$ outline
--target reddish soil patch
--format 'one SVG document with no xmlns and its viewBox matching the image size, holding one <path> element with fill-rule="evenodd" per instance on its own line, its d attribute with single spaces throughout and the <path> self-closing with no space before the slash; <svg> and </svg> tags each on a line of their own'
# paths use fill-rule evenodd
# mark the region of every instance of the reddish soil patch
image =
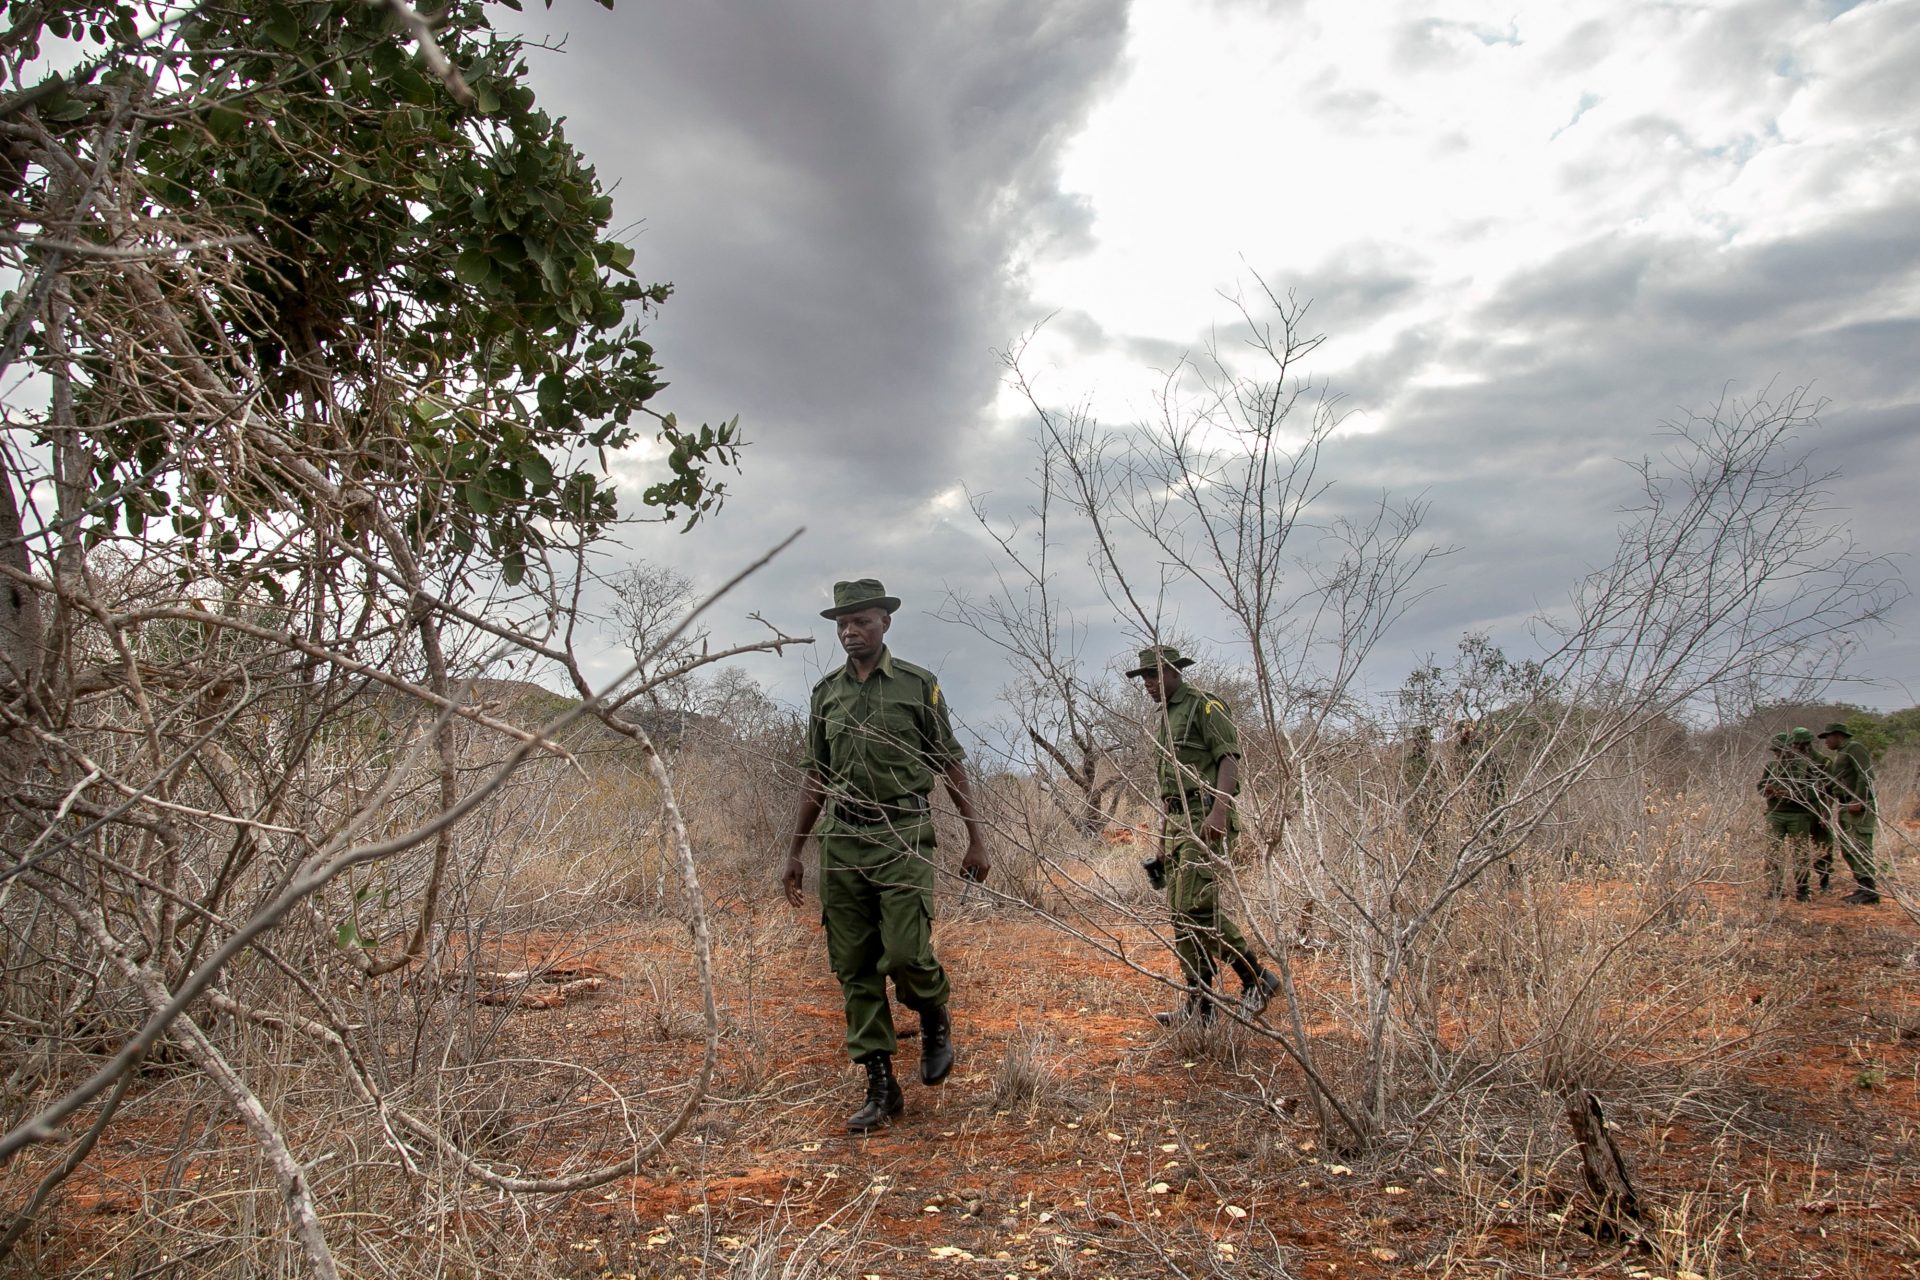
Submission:
<svg viewBox="0 0 1920 1280">
<path fill-rule="evenodd" d="M 1920 1276 L 1920 995 L 1914 985 L 1920 935 L 1891 905 L 1850 909 L 1831 898 L 1781 910 L 1743 1000 L 1774 990 L 1769 972 L 1814 974 L 1790 1046 L 1750 1069 L 1658 1107 L 1602 1090 L 1617 1139 L 1649 1207 L 1645 1246 L 1596 1239 L 1561 1126 L 1550 1149 L 1521 1164 L 1420 1142 L 1358 1160 L 1330 1156 L 1303 1106 L 1300 1074 L 1274 1043 L 1240 1029 L 1167 1033 L 1149 1015 L 1174 997 L 1150 975 L 1172 971 L 1167 953 L 1142 930 L 1119 930 L 1128 958 L 1114 958 L 1033 919 L 965 913 L 939 923 L 938 946 L 953 978 L 959 1069 L 937 1090 L 917 1084 L 915 1042 L 902 1043 L 907 1113 L 874 1137 L 848 1137 L 843 1118 L 859 1103 L 859 1071 L 844 1060 L 840 1006 L 817 919 L 766 906 L 715 911 L 724 1053 L 709 1102 L 659 1166 L 590 1193 L 542 1200 L 533 1214 L 550 1269 L 565 1276 L 1385 1277 L 1390 1276 Z M 606 988 L 562 1009 L 495 1011 L 527 1083 L 552 1069 L 567 1093 L 515 1128 L 494 1153 L 503 1166 L 580 1168 L 621 1153 L 629 1099 L 680 1084 L 698 1063 L 702 1040 L 684 938 L 663 928 L 639 939 L 531 937 L 487 953 L 501 969 L 562 962 L 607 970 Z M 59 1205 L 76 1250 L 154 1176 L 130 1169 L 116 1134 Z M 446 1232 L 480 1220 L 499 1230 L 530 1221 L 528 1211 L 481 1198 L 443 1219 Z M 1334 955 L 1301 952 L 1294 963 L 1303 987 L 1340 972 Z M 1747 1010 L 1727 1008 L 1722 1026 L 1737 1027 Z"/>
<path fill-rule="evenodd" d="M 1920 1276 L 1920 1190 L 1909 1158 L 1920 1123 L 1920 998 L 1910 988 L 1920 935 L 1889 907 L 1849 909 L 1834 897 L 1782 912 L 1776 926 L 1781 965 L 1819 961 L 1792 1050 L 1676 1112 L 1650 1114 L 1630 1096 L 1606 1097 L 1619 1142 L 1649 1203 L 1648 1234 L 1663 1250 L 1596 1240 L 1570 1163 L 1539 1179 L 1474 1166 L 1474 1153 L 1406 1150 L 1365 1161 L 1330 1158 L 1300 1103 L 1301 1078 L 1276 1046 L 1242 1030 L 1168 1034 L 1149 1017 L 1174 996 L 1141 970 L 1032 920 L 974 919 L 943 922 L 938 945 L 954 979 L 960 1069 L 938 1090 L 917 1085 L 912 1040 L 900 1050 L 909 1109 L 889 1130 L 862 1140 L 842 1132 L 861 1082 L 840 1049 L 841 1017 L 817 922 L 807 921 L 754 991 L 764 1056 L 759 1094 L 713 1109 L 727 1118 L 676 1152 L 676 1164 L 622 1185 L 615 1201 L 571 1208 L 595 1274 L 649 1275 L 751 1264 L 759 1248 L 813 1262 L 819 1275 L 1306 1276 L 1474 1275 Z M 1121 932 L 1130 957 L 1149 972 L 1171 971 L 1167 955 L 1142 932 Z M 1296 975 L 1307 986 L 1333 958 L 1301 955 Z"/>
</svg>

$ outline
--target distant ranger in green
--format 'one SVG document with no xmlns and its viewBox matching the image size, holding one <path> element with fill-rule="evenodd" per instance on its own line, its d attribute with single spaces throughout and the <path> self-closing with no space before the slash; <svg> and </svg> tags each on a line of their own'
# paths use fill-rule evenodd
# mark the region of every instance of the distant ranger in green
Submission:
<svg viewBox="0 0 1920 1280">
<path fill-rule="evenodd" d="M 934 673 L 893 657 L 883 642 L 901 602 L 873 578 L 835 583 L 833 606 L 820 615 L 833 622 L 847 661 L 815 684 L 810 701 L 804 788 L 782 883 L 789 903 L 802 904 L 804 842 L 812 834 L 820 848 L 820 896 L 830 962 L 843 991 L 848 1054 L 868 1071 L 866 1101 L 847 1121 L 849 1132 L 870 1133 L 901 1113 L 905 1102 L 891 1066 L 897 1038 L 886 987 L 890 977 L 900 1003 L 919 1014 L 921 1038 L 920 1077 L 928 1086 L 944 1082 L 954 1066 L 947 975 L 935 955 L 931 936 L 935 833 L 928 799 L 937 779 L 943 780 L 968 833 L 961 874 L 976 882 L 985 879 L 991 865 L 950 714 Z"/>
<path fill-rule="evenodd" d="M 1856 890 L 1841 900 L 1854 905 L 1870 905 L 1880 902 L 1873 858 L 1877 821 L 1871 755 L 1865 746 L 1854 739 L 1844 722 L 1832 722 L 1822 730 L 1821 741 L 1830 754 L 1825 764 L 1826 794 L 1833 807 L 1833 834 L 1855 879 Z"/>
<path fill-rule="evenodd" d="M 1797 727 L 1790 732 L 1775 733 L 1770 745 L 1770 757 L 1757 786 L 1766 805 L 1766 820 L 1775 842 L 1767 863 L 1768 894 L 1784 896 L 1784 868 L 1792 866 L 1797 900 L 1809 900 L 1809 846 L 1825 840 L 1826 830 L 1820 818 L 1825 772 L 1812 753 L 1813 734 L 1807 728 Z M 1821 865 L 1822 888 L 1825 888 L 1830 849 L 1825 857 L 1816 859 Z"/>
<path fill-rule="evenodd" d="M 1222 962 L 1242 980 L 1241 1011 L 1250 1018 L 1259 1016 L 1279 986 L 1279 978 L 1258 964 L 1244 935 L 1220 907 L 1219 875 L 1240 826 L 1235 802 L 1241 754 L 1236 731 L 1223 700 L 1185 684 L 1182 671 L 1194 662 L 1171 646 L 1159 645 L 1140 650 L 1138 666 L 1125 674 L 1142 679 L 1146 693 L 1160 708 L 1157 732 L 1159 787 L 1165 812 L 1161 850 L 1144 865 L 1153 884 L 1166 889 L 1175 932 L 1175 947 L 1188 993 L 1180 1009 L 1156 1015 L 1162 1025 L 1209 1021 L 1215 1011 L 1211 985 Z"/>
</svg>

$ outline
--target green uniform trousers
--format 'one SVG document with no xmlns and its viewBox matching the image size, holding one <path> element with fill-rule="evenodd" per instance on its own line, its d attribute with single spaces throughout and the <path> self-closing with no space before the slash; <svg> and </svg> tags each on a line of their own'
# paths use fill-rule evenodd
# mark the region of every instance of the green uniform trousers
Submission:
<svg viewBox="0 0 1920 1280">
<path fill-rule="evenodd" d="M 1834 833 L 1841 852 L 1860 887 L 1868 889 L 1877 889 L 1873 850 L 1877 826 L 1876 818 L 1871 809 L 1859 815 L 1848 814 L 1843 809 L 1837 814 Z"/>
<path fill-rule="evenodd" d="M 843 991 L 847 1051 L 857 1061 L 876 1051 L 894 1052 L 897 1042 L 885 983 L 890 976 L 901 1004 L 918 1012 L 946 1005 L 949 997 L 949 981 L 934 953 L 931 939 L 934 832 L 931 820 L 924 819 L 855 835 L 842 828 L 819 837 L 822 915 L 831 965 Z"/>
<path fill-rule="evenodd" d="M 1231 834 L 1216 851 L 1190 833 L 1168 834 L 1165 847 L 1168 905 L 1174 921 L 1175 947 L 1183 975 L 1190 986 L 1210 985 L 1220 963 L 1243 973 L 1249 971 L 1252 951 L 1236 924 L 1220 910 L 1219 870 L 1222 857 L 1232 844 Z"/>
<path fill-rule="evenodd" d="M 1768 810 L 1766 817 L 1774 842 L 1767 868 L 1768 893 L 1778 895 L 1784 892 L 1785 870 L 1792 869 L 1796 892 L 1808 891 L 1810 882 L 1809 846 L 1812 846 L 1812 865 L 1818 868 L 1824 881 L 1831 864 L 1831 839 L 1825 827 L 1810 810 L 1796 809 Z"/>
</svg>

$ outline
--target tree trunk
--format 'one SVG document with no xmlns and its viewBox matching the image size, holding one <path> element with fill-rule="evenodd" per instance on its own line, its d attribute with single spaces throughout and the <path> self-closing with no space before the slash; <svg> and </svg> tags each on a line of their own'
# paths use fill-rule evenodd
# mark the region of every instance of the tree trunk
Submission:
<svg viewBox="0 0 1920 1280">
<path fill-rule="evenodd" d="M 35 689 L 41 677 L 43 651 L 43 630 L 38 593 L 21 581 L 9 577 L 0 579 L 0 688 L 9 698 Z M 32 572 L 16 493 L 10 466 L 0 480 L 0 565 L 26 575 Z"/>
<path fill-rule="evenodd" d="M 1639 1234 L 1641 1207 L 1626 1164 L 1609 1131 L 1600 1103 L 1587 1089 L 1573 1090 L 1566 1102 L 1568 1119 L 1581 1154 L 1583 1177 L 1597 1210 L 1597 1234 L 1628 1238 Z"/>
</svg>

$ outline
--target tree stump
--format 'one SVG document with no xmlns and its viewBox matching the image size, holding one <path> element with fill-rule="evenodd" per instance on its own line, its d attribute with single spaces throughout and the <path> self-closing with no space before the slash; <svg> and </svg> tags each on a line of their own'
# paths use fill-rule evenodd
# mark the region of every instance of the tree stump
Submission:
<svg viewBox="0 0 1920 1280">
<path fill-rule="evenodd" d="M 1625 1239 L 1639 1234 L 1642 1209 L 1627 1166 L 1609 1130 L 1598 1098 L 1582 1087 L 1568 1096 L 1566 1104 L 1569 1123 L 1581 1154 L 1583 1178 L 1597 1208 L 1596 1234 Z"/>
</svg>

